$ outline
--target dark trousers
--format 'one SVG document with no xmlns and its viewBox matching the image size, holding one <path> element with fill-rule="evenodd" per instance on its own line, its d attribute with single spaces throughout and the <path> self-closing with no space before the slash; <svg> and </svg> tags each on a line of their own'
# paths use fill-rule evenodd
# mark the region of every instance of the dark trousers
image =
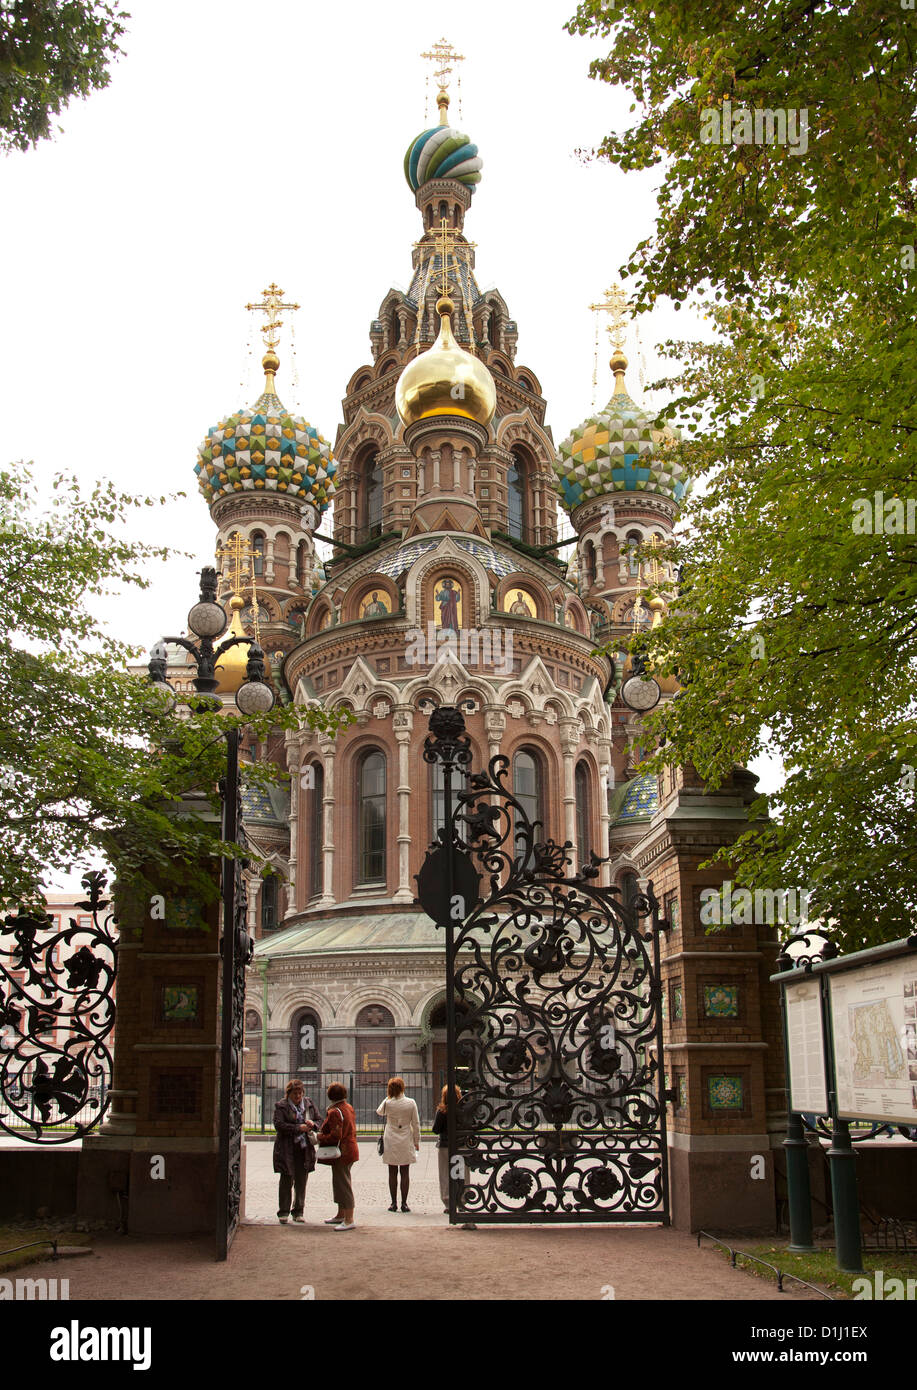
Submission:
<svg viewBox="0 0 917 1390">
<path fill-rule="evenodd" d="M 299 1145 L 294 1143 L 293 1152 L 294 1172 L 292 1176 L 286 1173 L 280 1174 L 279 1189 L 279 1202 L 278 1217 L 291 1215 L 291 1196 L 296 1190 L 292 1208 L 292 1216 L 302 1215 L 304 1207 L 307 1176 L 305 1165 L 305 1150 Z"/>
</svg>

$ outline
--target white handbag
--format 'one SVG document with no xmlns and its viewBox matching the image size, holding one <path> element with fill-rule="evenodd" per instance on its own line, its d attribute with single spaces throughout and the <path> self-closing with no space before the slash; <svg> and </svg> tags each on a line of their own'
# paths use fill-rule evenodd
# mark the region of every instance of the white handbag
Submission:
<svg viewBox="0 0 917 1390">
<path fill-rule="evenodd" d="M 341 1157 L 341 1151 L 339 1145 L 317 1144 L 315 1151 L 316 1161 L 322 1163 L 329 1163 L 333 1162 Z M 342 1127 L 343 1129 L 343 1116 L 340 1110 L 336 1108 L 336 1112 L 341 1117 Z"/>
</svg>

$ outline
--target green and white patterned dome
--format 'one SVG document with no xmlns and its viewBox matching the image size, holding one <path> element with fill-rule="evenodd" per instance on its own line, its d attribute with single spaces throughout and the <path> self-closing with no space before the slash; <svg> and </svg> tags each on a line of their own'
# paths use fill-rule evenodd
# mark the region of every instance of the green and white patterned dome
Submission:
<svg viewBox="0 0 917 1390">
<path fill-rule="evenodd" d="M 647 492 L 665 495 L 679 504 L 689 487 L 682 467 L 670 446 L 679 439 L 675 430 L 656 428 L 651 417 L 630 398 L 624 384 L 625 356 L 618 354 L 611 359 L 616 381 L 614 393 L 604 409 L 587 418 L 561 444 L 553 465 L 558 479 L 561 502 L 569 513 L 585 501 L 617 492 Z"/>
<path fill-rule="evenodd" d="M 312 503 L 320 514 L 326 510 L 335 490 L 333 478 L 337 470 L 330 444 L 305 419 L 286 410 L 273 389 L 276 357 L 269 353 L 264 362 L 267 375 L 266 388 L 253 407 L 235 412 L 211 428 L 198 450 L 198 460 L 195 466 L 199 489 L 209 505 L 224 496 L 245 491 L 279 492 Z"/>
<path fill-rule="evenodd" d="M 415 193 L 425 183 L 435 178 L 456 180 L 466 185 L 473 192 L 481 177 L 482 160 L 478 154 L 478 150 L 468 137 L 444 123 L 420 133 L 408 147 L 404 161 L 404 171 L 408 184 Z"/>
</svg>

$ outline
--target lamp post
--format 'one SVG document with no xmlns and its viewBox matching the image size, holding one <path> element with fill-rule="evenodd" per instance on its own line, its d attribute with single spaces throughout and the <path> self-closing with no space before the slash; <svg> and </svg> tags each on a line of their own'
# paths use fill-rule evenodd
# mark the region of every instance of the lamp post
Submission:
<svg viewBox="0 0 917 1390">
<path fill-rule="evenodd" d="M 238 861 L 224 855 L 222 869 L 222 987 L 219 1156 L 216 1217 L 217 1259 L 225 1259 L 238 1219 L 240 1204 L 241 1139 L 242 1135 L 241 1059 L 244 1016 L 244 973 L 254 946 L 237 914 Z M 173 636 L 162 639 L 151 649 L 149 665 L 150 684 L 174 702 L 176 693 L 166 678 L 167 642 L 180 646 L 192 655 L 198 672 L 193 682 L 202 702 L 214 709 L 220 708 L 215 671 L 220 658 L 236 644 L 247 643 L 249 649 L 245 681 L 235 695 L 236 706 L 243 715 L 252 716 L 270 711 L 275 701 L 274 693 L 264 680 L 264 652 L 255 639 L 244 636 L 232 636 L 214 647 L 214 641 L 227 629 L 227 613 L 217 601 L 217 575 L 213 566 L 201 570 L 200 597 L 188 615 L 188 628 L 199 640 Z M 237 844 L 239 817 L 239 727 L 226 729 L 227 751 L 226 773 L 221 783 L 223 802 L 222 838 L 225 843 Z"/>
</svg>

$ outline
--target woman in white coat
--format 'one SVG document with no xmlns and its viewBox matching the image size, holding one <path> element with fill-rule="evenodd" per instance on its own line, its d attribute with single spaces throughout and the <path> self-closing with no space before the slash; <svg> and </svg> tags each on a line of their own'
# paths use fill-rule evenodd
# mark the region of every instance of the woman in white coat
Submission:
<svg viewBox="0 0 917 1390">
<path fill-rule="evenodd" d="M 404 1095 L 405 1086 L 402 1077 L 393 1077 L 388 1082 L 387 1097 L 377 1109 L 377 1114 L 384 1117 L 385 1125 L 383 1136 L 383 1162 L 388 1165 L 391 1202 L 389 1211 L 398 1211 L 397 1195 L 399 1172 L 401 1192 L 401 1212 L 410 1212 L 407 1202 L 410 1167 L 416 1161 L 420 1146 L 420 1125 L 416 1102 Z"/>
</svg>

